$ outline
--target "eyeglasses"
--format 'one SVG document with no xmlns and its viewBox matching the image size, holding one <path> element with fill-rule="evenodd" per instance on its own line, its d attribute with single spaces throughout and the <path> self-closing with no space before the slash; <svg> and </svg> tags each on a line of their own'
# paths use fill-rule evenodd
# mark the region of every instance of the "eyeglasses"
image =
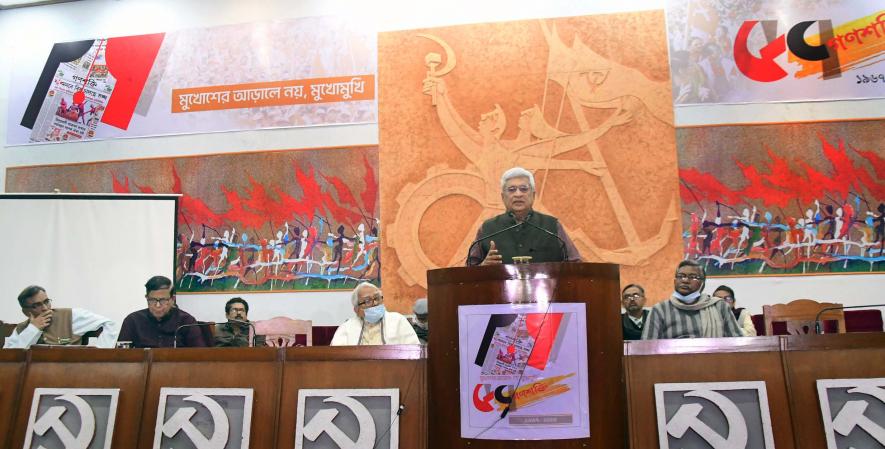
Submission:
<svg viewBox="0 0 885 449">
<path fill-rule="evenodd" d="M 522 193 L 527 193 L 531 191 L 531 187 L 528 185 L 522 185 L 518 186 L 511 186 L 504 188 L 505 192 L 512 194 L 516 193 L 518 191 Z"/>
<path fill-rule="evenodd" d="M 692 274 L 687 275 L 685 274 L 679 273 L 675 275 L 675 279 L 681 281 L 687 280 L 696 281 L 704 279 L 703 276 Z"/>
<path fill-rule="evenodd" d="M 147 299 L 148 305 L 163 306 L 167 305 L 170 302 L 171 298 L 152 298 L 148 297 Z"/>
<path fill-rule="evenodd" d="M 730 296 L 726 296 L 722 297 L 718 297 L 721 299 L 727 302 L 733 302 L 735 301 L 734 297 Z"/>
<path fill-rule="evenodd" d="M 51 300 L 52 299 L 48 298 L 41 302 L 36 302 L 31 304 L 27 306 L 25 306 L 25 308 L 32 309 L 37 309 L 41 307 L 42 306 L 49 308 L 51 307 Z"/>
<path fill-rule="evenodd" d="M 637 300 L 643 298 L 644 298 L 644 294 L 640 293 L 635 293 L 633 294 L 627 294 L 623 296 L 624 301 L 625 300 Z"/>
<path fill-rule="evenodd" d="M 383 295 L 379 294 L 373 295 L 375 296 L 358 301 L 357 305 L 360 307 L 372 306 L 380 304 L 383 302 Z"/>
</svg>

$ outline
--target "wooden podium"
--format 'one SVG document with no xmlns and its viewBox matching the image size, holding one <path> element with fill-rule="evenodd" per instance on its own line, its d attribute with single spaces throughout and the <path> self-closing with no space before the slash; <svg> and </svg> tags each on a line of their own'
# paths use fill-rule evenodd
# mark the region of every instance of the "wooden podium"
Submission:
<svg viewBox="0 0 885 449">
<path fill-rule="evenodd" d="M 428 375 L 429 449 L 476 448 L 555 448 L 560 449 L 583 448 L 610 449 L 623 447 L 625 439 L 625 410 L 622 383 L 622 332 L 620 324 L 619 267 L 612 264 L 570 263 L 535 264 L 452 268 L 427 271 L 429 308 Z M 490 440 L 460 438 L 459 347 L 458 305 L 471 305 L 518 303 L 539 295 L 526 294 L 526 290 L 549 295 L 550 301 L 586 303 L 587 345 L 587 358 L 589 370 L 590 438 L 558 440 Z"/>
</svg>

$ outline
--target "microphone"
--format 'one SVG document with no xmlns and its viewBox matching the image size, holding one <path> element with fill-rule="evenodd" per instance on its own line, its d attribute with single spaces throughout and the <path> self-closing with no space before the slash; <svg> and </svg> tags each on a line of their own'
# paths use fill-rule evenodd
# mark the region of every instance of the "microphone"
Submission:
<svg viewBox="0 0 885 449">
<path fill-rule="evenodd" d="M 197 327 L 211 325 L 216 325 L 216 322 L 195 322 L 197 323 L 185 324 L 177 327 L 174 333 L 174 337 L 173 348 L 177 348 L 177 338 L 180 330 L 185 328 L 192 327 Z"/>
<path fill-rule="evenodd" d="M 228 323 L 236 323 L 242 325 L 247 325 L 251 327 L 251 332 L 249 340 L 249 346 L 254 348 L 254 338 L 257 333 L 254 324 L 250 321 L 241 320 L 235 319 L 228 319 Z"/>
<path fill-rule="evenodd" d="M 522 222 L 518 222 L 515 224 L 507 227 L 501 230 L 497 231 L 485 236 L 478 239 L 471 243 L 468 249 L 468 255 L 464 265 L 470 266 L 470 253 L 473 247 L 477 244 L 483 241 L 500 234 L 518 227 L 522 225 Z M 482 262 L 480 259 L 480 263 Z"/>
<path fill-rule="evenodd" d="M 562 238 L 558 236 L 558 234 L 552 232 L 544 228 L 532 223 L 527 219 L 522 222 L 547 234 L 554 237 L 559 241 L 561 250 L 562 260 L 564 263 L 567 259 L 566 249 L 566 245 Z"/>
<path fill-rule="evenodd" d="M 885 304 L 870 304 L 868 305 L 844 306 L 839 306 L 827 307 L 820 310 L 815 317 L 815 334 L 822 334 L 822 331 L 820 317 L 824 312 L 832 310 L 864 308 L 885 307 Z"/>
</svg>

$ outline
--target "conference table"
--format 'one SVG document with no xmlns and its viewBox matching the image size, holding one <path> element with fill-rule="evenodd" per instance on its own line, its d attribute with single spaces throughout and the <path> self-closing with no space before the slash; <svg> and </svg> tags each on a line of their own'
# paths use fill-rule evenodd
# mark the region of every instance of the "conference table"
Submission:
<svg viewBox="0 0 885 449">
<path fill-rule="evenodd" d="M 337 411 L 360 408 L 342 396 L 372 395 L 375 406 L 367 406 L 376 417 L 375 438 L 386 438 L 384 447 L 421 449 L 437 447 L 432 436 L 440 432 L 459 433 L 459 422 L 428 422 L 428 409 L 441 401 L 458 401 L 457 390 L 447 397 L 429 397 L 427 362 L 432 355 L 422 346 L 156 349 L 33 348 L 29 350 L 0 350 L 0 448 L 14 448 L 64 430 L 44 416 L 53 407 L 41 406 L 38 418 L 34 398 L 49 393 L 59 405 L 58 389 L 117 390 L 111 448 L 150 448 L 165 437 L 160 433 L 192 429 L 190 422 L 164 408 L 177 400 L 179 415 L 188 401 L 213 396 L 219 403 L 240 404 L 238 419 L 248 413 L 248 446 L 256 448 L 293 448 L 308 435 L 324 433 L 357 441 L 353 430 L 336 433 L 328 411 L 308 415 L 304 410 L 339 400 Z M 689 416 L 673 407 L 662 412 L 658 399 L 687 397 L 684 392 L 735 399 L 732 390 L 720 389 L 717 396 L 704 386 L 742 385 L 752 390 L 762 385 L 766 402 L 771 442 L 779 449 L 791 448 L 812 449 L 829 447 L 820 401 L 821 383 L 842 379 L 885 379 L 885 332 L 716 339 L 655 340 L 624 343 L 622 387 L 627 413 L 605 417 L 627 423 L 626 448 L 663 448 L 661 436 L 672 438 L 678 415 L 685 434 L 700 430 L 704 412 Z M 855 418 L 854 433 L 875 432 L 882 416 L 868 411 L 870 422 Z M 457 447 L 474 448 L 495 447 L 496 441 L 460 439 Z M 392 392 L 379 416 L 377 399 Z M 869 407 L 882 411 L 885 406 L 869 399 Z M 242 397 L 249 397 L 252 405 L 244 409 Z M 69 438 L 78 434 L 68 421 Z M 325 399 L 311 401 L 311 393 Z M 590 436 L 588 447 L 598 447 Z M 42 429 L 45 435 L 29 434 Z"/>
</svg>

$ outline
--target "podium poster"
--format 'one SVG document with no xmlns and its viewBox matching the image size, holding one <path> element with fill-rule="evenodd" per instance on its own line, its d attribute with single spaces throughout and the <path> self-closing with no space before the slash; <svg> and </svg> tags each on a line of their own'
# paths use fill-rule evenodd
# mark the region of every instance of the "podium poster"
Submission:
<svg viewBox="0 0 885 449">
<path fill-rule="evenodd" d="M 543 303 L 458 306 L 460 353 L 460 389 L 461 438 L 500 440 L 538 440 L 584 438 L 589 437 L 589 406 L 585 308 L 583 303 Z"/>
</svg>

